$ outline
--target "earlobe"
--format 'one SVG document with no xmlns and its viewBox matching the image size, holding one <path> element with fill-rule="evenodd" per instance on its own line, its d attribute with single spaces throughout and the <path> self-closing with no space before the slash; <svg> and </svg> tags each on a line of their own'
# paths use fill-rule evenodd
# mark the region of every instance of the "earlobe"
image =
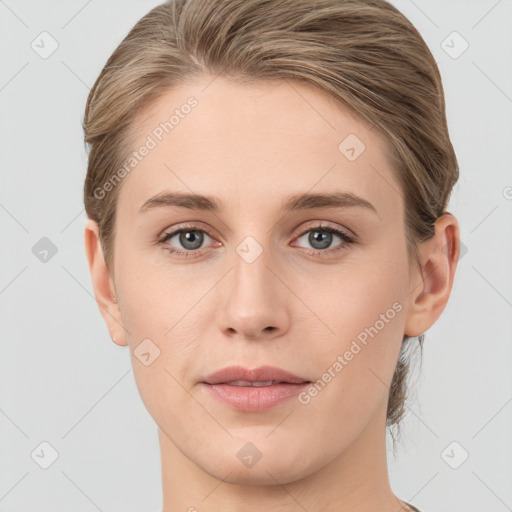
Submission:
<svg viewBox="0 0 512 512">
<path fill-rule="evenodd" d="M 118 299 L 114 300 L 115 294 L 114 284 L 108 268 L 105 262 L 99 234 L 99 228 L 97 223 L 93 219 L 88 219 L 84 231 L 84 240 L 87 259 L 95 298 L 102 316 L 106 324 L 110 334 L 111 339 L 118 345 L 123 346 L 127 346 L 126 333 L 122 323 L 118 301 Z"/>
<path fill-rule="evenodd" d="M 420 244 L 419 250 L 421 263 L 421 273 L 415 273 L 415 280 L 411 284 L 411 291 L 409 295 L 408 313 L 405 328 L 405 335 L 410 336 L 418 336 L 426 332 L 435 322 L 439 318 L 447 303 L 452 289 L 455 272 L 460 252 L 459 227 L 456 219 L 451 213 L 445 213 L 435 222 L 435 235 L 430 239 Z"/>
</svg>

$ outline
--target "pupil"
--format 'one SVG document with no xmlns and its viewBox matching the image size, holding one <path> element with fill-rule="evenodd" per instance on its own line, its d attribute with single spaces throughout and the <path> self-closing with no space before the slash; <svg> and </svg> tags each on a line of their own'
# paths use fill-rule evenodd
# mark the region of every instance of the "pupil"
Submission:
<svg viewBox="0 0 512 512">
<path fill-rule="evenodd" d="M 319 240 L 320 246 L 316 249 L 324 249 L 329 247 L 331 241 L 332 235 L 331 233 L 322 231 L 314 231 L 310 233 L 309 239 L 310 243 L 314 246 Z"/>
<path fill-rule="evenodd" d="M 202 243 L 202 233 L 195 231 L 188 231 L 180 233 L 180 243 L 186 248 L 190 250 L 194 250 L 200 247 Z M 194 242 L 194 237 L 196 239 Z"/>
<path fill-rule="evenodd" d="M 195 231 L 187 231 L 180 234 L 180 243 L 186 248 L 190 250 L 198 249 L 202 245 L 203 236 L 201 232 Z M 329 247 L 332 239 L 332 233 L 321 231 L 312 231 L 309 236 L 309 242 L 318 249 L 324 249 Z"/>
</svg>

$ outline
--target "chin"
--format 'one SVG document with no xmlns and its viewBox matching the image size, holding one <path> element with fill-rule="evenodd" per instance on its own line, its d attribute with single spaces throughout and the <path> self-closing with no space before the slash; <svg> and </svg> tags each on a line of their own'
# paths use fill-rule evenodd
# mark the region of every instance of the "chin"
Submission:
<svg viewBox="0 0 512 512">
<path fill-rule="evenodd" d="M 308 465 L 304 450 L 285 440 L 276 438 L 274 443 L 264 439 L 249 441 L 250 437 L 248 436 L 243 439 L 231 440 L 231 446 L 217 446 L 215 453 L 210 451 L 208 460 L 201 456 L 193 461 L 214 478 L 236 485 L 273 485 L 289 483 L 300 479 L 314 472 L 316 467 L 313 461 Z"/>
</svg>

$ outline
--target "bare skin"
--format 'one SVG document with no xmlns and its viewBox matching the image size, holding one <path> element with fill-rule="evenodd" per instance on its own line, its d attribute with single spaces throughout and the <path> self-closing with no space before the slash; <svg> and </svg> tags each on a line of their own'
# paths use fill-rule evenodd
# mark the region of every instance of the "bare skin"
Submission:
<svg viewBox="0 0 512 512">
<path fill-rule="evenodd" d="M 143 401 L 158 426 L 162 466 L 164 512 L 189 511 L 227 512 L 278 511 L 394 512 L 411 509 L 393 493 L 389 483 L 386 458 L 385 427 L 388 393 L 404 334 L 418 337 L 435 323 L 449 299 L 459 254 L 457 219 L 447 213 L 436 221 L 436 236 L 420 245 L 421 269 L 408 260 L 404 224 L 404 206 L 400 186 L 388 156 L 388 145 L 376 129 L 316 90 L 286 81 L 247 86 L 221 78 L 204 77 L 166 92 L 134 124 L 134 150 L 140 147 L 155 128 L 192 95 L 199 104 L 122 180 L 117 210 L 113 268 L 107 269 L 99 243 L 97 223 L 89 219 L 85 229 L 85 243 L 95 296 L 114 343 L 129 346 L 135 378 Z M 208 374 L 234 363 L 250 368 L 273 364 L 315 383 L 351 347 L 351 343 L 369 326 L 379 326 L 376 333 L 307 404 L 295 397 L 263 412 L 238 411 L 211 396 L 200 383 Z M 291 194 L 347 191 L 369 202 L 374 207 L 351 206 L 281 211 L 281 202 Z M 214 196 L 225 207 L 216 213 L 167 205 L 139 212 L 145 201 L 164 190 Z M 365 144 L 365 150 L 352 162 L 337 147 L 351 133 Z M 356 236 L 353 244 L 325 232 L 326 245 L 309 236 L 321 224 Z M 147 338 L 161 353 L 150 365 L 142 364 L 133 351 Z M 161 236 L 179 228 L 202 233 L 202 245 L 194 250 L 179 233 L 158 244 Z M 236 453 L 250 441 L 262 455 L 251 468 L 242 463 Z M 250 263 L 236 250 L 249 235 L 256 242 L 261 254 Z M 188 257 L 168 252 L 169 248 L 188 253 Z M 383 313 L 388 321 L 376 323 Z"/>
</svg>

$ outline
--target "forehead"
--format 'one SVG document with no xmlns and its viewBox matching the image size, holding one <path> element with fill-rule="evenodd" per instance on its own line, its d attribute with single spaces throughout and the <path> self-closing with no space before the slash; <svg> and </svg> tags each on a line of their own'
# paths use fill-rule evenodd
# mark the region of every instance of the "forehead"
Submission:
<svg viewBox="0 0 512 512">
<path fill-rule="evenodd" d="M 325 191 L 333 188 L 346 190 L 364 197 L 385 211 L 400 199 L 399 187 L 389 156 L 391 147 L 376 128 L 320 90 L 304 84 L 285 80 L 275 82 L 242 83 L 220 77 L 203 77 L 169 89 L 139 114 L 131 130 L 132 149 L 140 154 L 123 182 L 123 190 L 119 197 L 118 209 L 126 208 L 135 212 L 150 197 L 166 189 L 221 197 L 234 208 L 258 211 L 274 199 L 277 206 L 284 195 L 307 191 Z M 141 152 L 143 146 L 151 148 Z"/>
</svg>

